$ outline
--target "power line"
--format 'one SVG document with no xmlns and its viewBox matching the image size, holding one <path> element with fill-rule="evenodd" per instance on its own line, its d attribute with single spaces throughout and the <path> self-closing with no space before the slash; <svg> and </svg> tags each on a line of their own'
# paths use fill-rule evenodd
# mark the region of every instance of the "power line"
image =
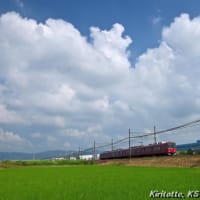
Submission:
<svg viewBox="0 0 200 200">
<path fill-rule="evenodd" d="M 191 127 L 189 126 L 192 125 L 196 124 L 200 122 L 200 119 L 197 120 L 193 121 L 177 126 L 172 128 L 171 128 L 159 131 L 156 132 L 156 134 L 159 134 L 169 132 L 180 129 L 185 128 Z M 154 132 L 149 132 L 151 133 L 142 134 L 144 135 L 135 136 L 135 138 L 139 138 L 149 136 L 154 134 Z"/>
<path fill-rule="evenodd" d="M 82 152 L 91 152 L 95 153 L 96 149 L 99 149 L 107 147 L 111 147 L 112 149 L 120 144 L 122 144 L 129 143 L 129 149 L 130 147 L 130 142 L 134 139 L 139 138 L 141 138 L 151 136 L 153 135 L 154 137 L 154 142 L 156 142 L 156 135 L 159 134 L 167 133 L 173 131 L 175 131 L 181 129 L 192 127 L 200 125 L 200 119 L 199 119 L 181 125 L 166 129 L 158 131 L 155 130 L 155 126 L 153 132 L 146 133 L 144 132 L 131 132 L 129 129 L 129 137 L 123 138 L 116 141 L 112 141 L 114 140 L 112 139 L 111 143 L 109 143 L 98 146 L 95 144 L 99 144 L 98 143 L 94 143 L 93 147 L 88 148 L 83 150 Z M 134 133 L 140 133 L 141 135 L 130 136 Z"/>
</svg>

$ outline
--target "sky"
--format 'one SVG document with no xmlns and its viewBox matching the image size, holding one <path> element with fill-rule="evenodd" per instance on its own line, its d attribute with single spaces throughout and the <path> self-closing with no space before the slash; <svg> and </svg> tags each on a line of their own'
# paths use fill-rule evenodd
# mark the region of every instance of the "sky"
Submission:
<svg viewBox="0 0 200 200">
<path fill-rule="evenodd" d="M 157 130 L 168 128 L 200 118 L 200 83 L 199 79 L 200 69 L 200 2 L 196 0 L 176 0 L 162 1 L 154 0 L 144 1 L 128 0 L 124 1 L 120 0 L 95 1 L 61 0 L 57 1 L 37 0 L 0 0 L 0 151 L 35 152 L 58 149 L 67 150 L 91 147 L 94 140 L 99 144 L 109 143 L 112 139 L 116 140 L 128 136 L 128 128 L 135 135 L 139 132 L 151 132 L 155 124 Z M 159 136 L 158 141 L 168 140 L 180 143 L 195 142 L 199 137 L 199 127 Z M 144 143 L 151 143 L 154 138 L 144 138 Z M 135 140 L 132 144 L 137 145 L 142 141 Z"/>
</svg>

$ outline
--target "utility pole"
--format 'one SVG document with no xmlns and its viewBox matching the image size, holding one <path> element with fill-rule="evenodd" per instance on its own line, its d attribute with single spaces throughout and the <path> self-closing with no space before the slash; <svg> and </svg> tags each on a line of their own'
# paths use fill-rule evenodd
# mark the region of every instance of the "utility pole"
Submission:
<svg viewBox="0 0 200 200">
<path fill-rule="evenodd" d="M 154 144 L 158 143 L 157 142 L 156 137 L 156 126 L 154 126 Z"/>
<path fill-rule="evenodd" d="M 32 160 L 35 160 L 35 153 L 33 153 L 32 156 Z"/>
<path fill-rule="evenodd" d="M 80 159 L 80 153 L 81 151 L 79 146 L 78 155 L 78 159 Z"/>
<path fill-rule="evenodd" d="M 94 140 L 93 149 L 93 161 L 95 161 L 95 142 Z"/>
<path fill-rule="evenodd" d="M 114 151 L 113 144 L 113 138 L 111 141 L 111 145 L 112 155 L 112 160 L 113 158 L 113 149 Z"/>
<path fill-rule="evenodd" d="M 131 136 L 130 127 L 129 129 L 129 159 L 131 159 L 131 143 L 130 138 L 131 140 Z"/>
<path fill-rule="evenodd" d="M 111 149 L 113 152 L 113 138 L 111 141 Z"/>
</svg>

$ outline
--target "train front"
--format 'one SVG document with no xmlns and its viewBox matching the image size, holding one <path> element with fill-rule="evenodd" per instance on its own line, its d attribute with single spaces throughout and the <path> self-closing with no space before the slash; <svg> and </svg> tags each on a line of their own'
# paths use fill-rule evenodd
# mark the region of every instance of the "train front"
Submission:
<svg viewBox="0 0 200 200">
<path fill-rule="evenodd" d="M 176 155 L 176 143 L 172 142 L 168 142 L 168 155 Z"/>
</svg>

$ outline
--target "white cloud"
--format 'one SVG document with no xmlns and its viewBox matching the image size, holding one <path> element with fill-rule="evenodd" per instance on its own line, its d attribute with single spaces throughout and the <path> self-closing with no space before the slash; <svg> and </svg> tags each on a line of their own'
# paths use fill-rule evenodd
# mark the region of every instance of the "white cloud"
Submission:
<svg viewBox="0 0 200 200">
<path fill-rule="evenodd" d="M 30 142 L 23 138 L 20 135 L 16 134 L 12 133 L 14 132 L 5 131 L 2 129 L 0 129 L 0 151 L 12 151 L 14 146 L 14 148 L 15 150 L 20 151 L 24 151 L 27 147 L 28 149 L 33 145 Z"/>
<path fill-rule="evenodd" d="M 4 132 L 1 128 L 0 133 L 0 141 L 3 142 L 11 142 L 20 143 L 24 140 L 19 136 L 20 135 L 14 134 L 11 132 Z"/>
<path fill-rule="evenodd" d="M 48 110 L 54 110 L 61 111 L 67 109 L 67 108 L 70 109 L 69 103 L 70 104 L 71 104 L 75 96 L 75 92 L 72 88 L 67 85 L 61 85 L 53 91 L 50 90 L 46 92 L 44 91 L 40 93 L 42 94 L 37 94 L 40 96 L 40 100 L 38 102 L 38 97 L 36 96 L 32 97 L 31 102 L 33 98 L 36 98 L 34 102 L 33 103 L 39 107 L 44 108 L 42 109 L 46 108 Z M 57 121 L 60 122 L 63 120 L 61 118 L 57 118 Z"/>
<path fill-rule="evenodd" d="M 101 53 L 112 62 L 111 68 L 112 66 L 113 70 L 115 70 L 123 68 L 125 70 L 124 68 L 126 68 L 130 67 L 130 64 L 127 58 L 129 56 L 129 52 L 127 51 L 127 47 L 131 44 L 132 40 L 129 36 L 124 37 L 123 39 L 122 35 L 124 31 L 124 27 L 120 24 L 114 24 L 112 28 L 112 29 L 108 31 L 104 30 L 100 30 L 100 29 L 96 27 L 93 27 L 89 30 L 91 30 L 91 36 L 93 40 L 93 45 L 96 50 Z"/>
<path fill-rule="evenodd" d="M 84 135 L 85 133 L 85 132 L 77 130 L 78 129 L 66 129 L 62 130 L 62 131 L 61 135 L 65 136 L 74 137 L 79 137 Z"/>
<path fill-rule="evenodd" d="M 7 108 L 6 109 L 6 105 L 2 104 L 0 104 L 0 123 L 7 123 L 5 124 L 16 123 L 14 124 L 19 123 L 23 123 L 24 121 L 17 113 L 17 112 L 10 110 Z"/>
<path fill-rule="evenodd" d="M 199 116 L 200 106 L 200 83 L 198 75 L 200 74 L 200 47 L 199 41 L 200 35 L 200 17 L 190 19 L 189 15 L 184 14 L 176 18 L 171 25 L 163 29 L 161 42 L 157 48 L 149 49 L 139 57 L 133 67 L 129 59 L 130 52 L 128 48 L 133 41 L 130 37 L 124 35 L 124 27 L 118 23 L 114 24 L 110 30 L 102 30 L 97 27 L 90 27 L 90 38 L 85 37 L 71 24 L 63 20 L 48 19 L 45 23 L 39 23 L 32 19 L 23 18 L 17 13 L 11 12 L 0 16 L 0 93 L 1 97 L 0 104 L 0 125 L 9 124 L 14 133 L 16 124 L 26 137 L 34 141 L 38 149 L 56 149 L 62 147 L 70 147 L 64 143 L 69 143 L 71 148 L 82 145 L 88 146 L 95 138 L 104 141 L 113 138 L 127 136 L 126 130 L 129 126 L 136 130 L 143 130 L 151 127 L 155 124 L 165 128 L 172 124 L 189 120 Z M 37 141 L 41 138 L 40 143 Z"/>
<path fill-rule="evenodd" d="M 51 136 L 47 136 L 48 145 L 49 143 L 50 145 L 54 144 L 57 140 L 55 137 Z"/>
<path fill-rule="evenodd" d="M 69 142 L 65 142 L 64 144 L 64 148 L 67 149 L 68 149 L 72 146 L 71 145 Z"/>
<path fill-rule="evenodd" d="M 162 35 L 163 35 L 163 39 L 168 43 L 168 45 L 174 49 L 178 55 L 185 56 L 186 59 L 197 59 L 199 54 L 200 48 L 198 44 L 198 42 L 200 34 L 200 30 L 199 26 L 200 20 L 199 16 L 193 19 L 190 19 L 190 16 L 187 14 L 183 14 L 179 17 L 175 18 L 174 22 L 168 27 L 164 27 Z M 192 35 L 192 40 L 191 38 Z"/>
<path fill-rule="evenodd" d="M 92 135 L 92 137 L 96 135 L 97 136 L 102 136 L 103 132 L 102 134 L 102 129 L 101 125 L 97 125 L 99 124 L 88 127 L 84 130 L 80 130 L 71 128 L 72 129 L 65 129 L 61 131 L 61 135 L 63 136 L 76 137 L 83 137 L 81 136 L 87 137 L 91 137 Z"/>
<path fill-rule="evenodd" d="M 34 138 L 42 138 L 42 134 L 40 133 L 36 133 L 38 132 L 31 134 L 31 137 Z"/>
</svg>

